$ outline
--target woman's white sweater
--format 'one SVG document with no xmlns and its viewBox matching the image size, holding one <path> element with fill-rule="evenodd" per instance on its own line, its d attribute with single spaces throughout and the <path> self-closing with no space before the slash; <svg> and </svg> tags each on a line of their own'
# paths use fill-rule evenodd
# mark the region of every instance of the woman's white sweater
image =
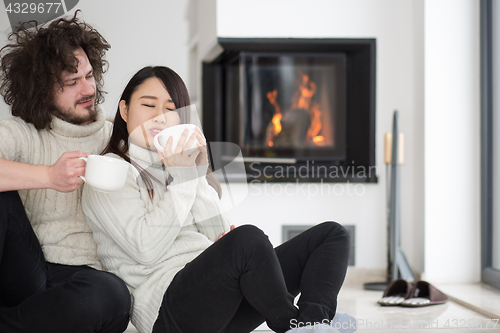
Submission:
<svg viewBox="0 0 500 333">
<path fill-rule="evenodd" d="M 129 154 L 132 160 L 161 182 L 153 182 L 154 196 L 152 201 L 136 167 L 130 167 L 126 184 L 122 190 L 110 193 L 99 192 L 86 185 L 83 194 L 83 208 L 93 232 L 98 248 L 98 254 L 105 269 L 115 274 L 124 280 L 132 294 L 132 322 L 141 333 L 151 332 L 165 293 L 175 274 L 213 243 L 221 233 L 229 230 L 230 225 L 224 214 L 217 193 L 206 181 L 207 166 L 179 167 L 169 167 L 166 171 L 157 153 L 131 144 L 129 150 Z M 169 173 L 173 180 L 166 189 L 165 186 Z"/>
</svg>

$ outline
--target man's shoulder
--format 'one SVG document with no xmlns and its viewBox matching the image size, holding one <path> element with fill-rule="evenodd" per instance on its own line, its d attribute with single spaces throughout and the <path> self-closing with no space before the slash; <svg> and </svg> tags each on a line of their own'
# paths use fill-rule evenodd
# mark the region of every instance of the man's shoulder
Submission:
<svg viewBox="0 0 500 333">
<path fill-rule="evenodd" d="M 0 125 L 5 126 L 17 126 L 30 127 L 35 128 L 33 124 L 27 122 L 21 118 L 16 116 L 10 116 L 10 117 L 3 119 L 0 121 Z"/>
<path fill-rule="evenodd" d="M 22 118 L 14 116 L 11 116 L 11 117 L 4 119 L 0 121 L 0 131 L 22 132 L 27 133 L 25 132 L 30 132 L 34 133 L 38 131 L 37 130 L 34 125 L 23 120 Z"/>
<path fill-rule="evenodd" d="M 33 151 L 35 146 L 40 142 L 38 132 L 33 124 L 28 123 L 18 117 L 11 117 L 0 121 L 0 158 L 26 163 L 29 153 Z"/>
</svg>

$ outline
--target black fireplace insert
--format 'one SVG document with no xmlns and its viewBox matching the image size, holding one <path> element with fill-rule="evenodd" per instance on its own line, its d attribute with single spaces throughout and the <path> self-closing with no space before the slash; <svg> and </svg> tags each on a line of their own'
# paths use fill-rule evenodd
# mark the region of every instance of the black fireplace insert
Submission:
<svg viewBox="0 0 500 333">
<path fill-rule="evenodd" d="M 220 38 L 219 43 L 224 50 L 214 61 L 203 63 L 203 128 L 209 142 L 233 142 L 241 148 L 248 181 L 255 182 L 377 182 L 375 166 L 375 39 L 234 39 Z M 218 165 L 231 159 L 222 151 L 212 152 L 212 159 Z"/>
</svg>

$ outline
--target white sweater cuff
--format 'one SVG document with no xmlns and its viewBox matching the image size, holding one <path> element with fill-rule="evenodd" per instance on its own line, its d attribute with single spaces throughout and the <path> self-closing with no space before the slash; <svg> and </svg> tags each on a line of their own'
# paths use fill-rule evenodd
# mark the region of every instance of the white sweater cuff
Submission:
<svg viewBox="0 0 500 333">
<path fill-rule="evenodd" d="M 198 176 L 197 173 L 195 166 L 188 167 L 182 166 L 177 166 L 175 167 L 168 167 L 167 170 L 169 173 L 173 178 L 172 186 L 173 185 L 178 185 L 192 181 L 196 181 Z"/>
<path fill-rule="evenodd" d="M 196 165 L 197 174 L 199 178 L 204 177 L 207 175 L 208 168 L 208 164 L 204 165 Z"/>
</svg>

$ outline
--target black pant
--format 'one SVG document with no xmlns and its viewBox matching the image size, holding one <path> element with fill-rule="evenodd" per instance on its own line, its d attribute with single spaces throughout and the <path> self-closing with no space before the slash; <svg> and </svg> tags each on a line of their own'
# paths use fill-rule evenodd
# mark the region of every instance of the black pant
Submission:
<svg viewBox="0 0 500 333">
<path fill-rule="evenodd" d="M 128 325 L 130 306 L 130 295 L 125 284 L 115 275 L 85 266 L 69 266 L 49 263 L 45 261 L 42 250 L 30 224 L 19 196 L 17 192 L 1 192 L 0 198 L 0 332 L 60 333 L 84 333 L 91 332 L 108 333 L 123 332 Z"/>
<path fill-rule="evenodd" d="M 336 312 L 337 296 L 345 277 L 348 264 L 350 237 L 345 228 L 334 222 L 325 222 L 304 232 L 274 249 L 265 234 L 259 229 L 253 226 L 241 226 L 230 232 L 212 245 L 178 273 L 165 293 L 158 317 L 153 329 L 153 333 L 192 332 L 214 332 L 237 333 L 250 332 L 265 320 L 270 328 L 277 332 L 284 332 L 291 328 L 291 320 L 304 323 L 331 320 Z M 301 293 L 297 309 L 293 304 L 294 297 Z"/>
</svg>

